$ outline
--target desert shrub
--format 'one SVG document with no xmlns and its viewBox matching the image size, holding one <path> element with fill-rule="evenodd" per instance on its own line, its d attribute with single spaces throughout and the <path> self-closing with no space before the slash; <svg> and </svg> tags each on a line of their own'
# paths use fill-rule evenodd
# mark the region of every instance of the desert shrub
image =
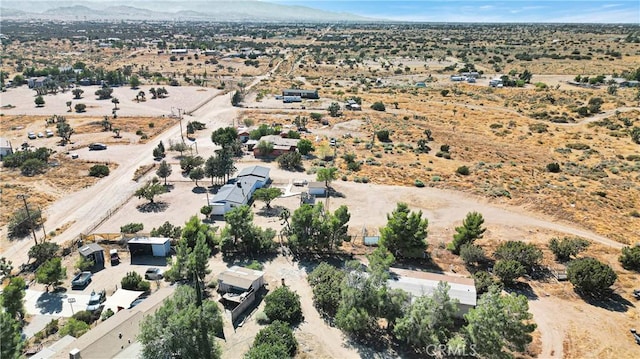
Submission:
<svg viewBox="0 0 640 359">
<path fill-rule="evenodd" d="M 91 324 L 98 319 L 99 315 L 100 314 L 89 312 L 91 311 L 83 310 L 85 311 L 80 311 L 75 313 L 73 316 L 74 319 L 81 321 L 87 324 Z"/>
<path fill-rule="evenodd" d="M 582 143 L 568 143 L 566 146 L 567 148 L 575 150 L 586 150 L 590 149 L 590 146 L 586 144 Z"/>
<path fill-rule="evenodd" d="M 547 132 L 548 126 L 548 125 L 541 123 L 537 123 L 529 125 L 529 128 L 530 132 L 535 133 L 542 133 Z"/>
<path fill-rule="evenodd" d="M 390 142 L 390 134 L 389 130 L 378 130 L 380 131 L 376 131 L 376 137 L 382 142 Z"/>
<path fill-rule="evenodd" d="M 546 166 L 547 171 L 553 173 L 558 173 L 561 171 L 560 166 L 558 163 L 554 162 L 555 163 L 548 163 Z"/>
<path fill-rule="evenodd" d="M 59 320 L 57 319 L 52 319 L 45 327 L 43 331 L 48 336 L 57 333 L 59 329 Z"/>
<path fill-rule="evenodd" d="M 471 264 L 483 262 L 486 259 L 484 251 L 480 246 L 469 243 L 461 245 L 460 252 L 460 256 L 466 264 Z"/>
<path fill-rule="evenodd" d="M 583 251 L 589 246 L 590 242 L 586 240 L 578 238 L 570 238 L 566 237 L 562 239 L 556 238 L 552 238 L 549 243 L 549 249 L 554 253 L 556 260 L 561 261 L 568 261 L 572 257 L 574 257 L 578 254 Z"/>
<path fill-rule="evenodd" d="M 139 232 L 143 230 L 144 226 L 142 223 L 129 223 L 122 226 L 120 228 L 120 232 L 122 233 L 131 234 Z"/>
<path fill-rule="evenodd" d="M 603 295 L 616 280 L 617 276 L 611 267 L 593 258 L 581 258 L 571 261 L 567 268 L 567 277 L 577 291 L 583 294 L 592 295 Z"/>
<path fill-rule="evenodd" d="M 64 326 L 60 329 L 59 335 L 62 337 L 66 335 L 70 335 L 76 338 L 80 337 L 82 335 L 87 332 L 90 328 L 88 324 L 82 321 L 72 318 L 70 318 Z"/>
<path fill-rule="evenodd" d="M 258 323 L 259 324 L 263 324 L 261 325 L 267 324 L 271 321 L 270 320 L 266 314 L 265 315 L 264 311 L 257 312 L 255 318 Z"/>
<path fill-rule="evenodd" d="M 92 268 L 95 264 L 93 261 L 83 256 L 80 256 L 77 261 L 75 265 L 75 269 L 76 268 L 80 271 L 87 271 Z"/>
<path fill-rule="evenodd" d="M 371 109 L 375 110 L 376 111 L 385 111 L 386 109 L 386 108 L 383 102 L 377 101 L 379 102 L 375 102 L 371 105 Z"/>
<path fill-rule="evenodd" d="M 257 260 L 253 260 L 252 262 L 245 266 L 245 267 L 253 270 L 257 270 L 261 271 L 263 269 L 263 265 L 259 262 Z"/>
<path fill-rule="evenodd" d="M 121 286 L 123 289 L 130 290 L 145 291 L 149 291 L 150 287 L 150 283 L 142 278 L 138 273 L 132 271 L 127 273 L 125 277 L 122 278 L 121 282 Z"/>
<path fill-rule="evenodd" d="M 418 179 L 417 178 L 414 182 L 414 184 L 415 186 L 420 188 L 425 187 L 425 186 L 424 182 Z"/>
<path fill-rule="evenodd" d="M 277 161 L 280 168 L 291 171 L 296 170 L 302 168 L 302 158 L 300 153 L 296 152 L 291 152 L 289 153 L 283 154 L 277 157 Z"/>
<path fill-rule="evenodd" d="M 495 255 L 496 259 L 509 260 L 515 260 L 522 264 L 529 273 L 535 266 L 538 266 L 543 256 L 542 251 L 534 245 L 518 241 L 507 241 L 498 246 L 494 255 Z"/>
<path fill-rule="evenodd" d="M 110 172 L 109 167 L 105 165 L 93 165 L 89 170 L 89 176 L 98 177 L 102 178 L 108 176 Z"/>
<path fill-rule="evenodd" d="M 32 158 L 26 160 L 20 167 L 22 175 L 27 176 L 33 176 L 44 173 L 48 168 L 46 162 L 36 158 Z"/>
<path fill-rule="evenodd" d="M 489 272 L 485 271 L 479 271 L 475 273 L 474 272 L 473 277 L 475 281 L 475 285 L 477 294 L 480 295 L 488 291 L 489 287 L 493 285 L 497 285 L 501 288 L 501 283 L 495 280 L 494 279 Z"/>
<path fill-rule="evenodd" d="M 183 229 L 179 226 L 175 226 L 167 221 L 157 228 L 154 227 L 151 231 L 150 235 L 154 237 L 165 237 L 175 239 L 181 238 L 180 237 Z"/>
<path fill-rule="evenodd" d="M 632 247 L 623 247 L 619 259 L 620 262 L 624 269 L 630 270 L 634 270 L 640 272 L 640 246 L 637 245 Z"/>
<path fill-rule="evenodd" d="M 111 308 L 108 308 L 108 309 L 103 312 L 102 311 L 101 319 L 102 321 L 106 320 L 115 314 Z"/>
<path fill-rule="evenodd" d="M 286 353 L 289 357 L 293 357 L 297 349 L 298 344 L 289 325 L 280 321 L 275 321 L 270 324 L 259 332 L 256 336 L 253 343 L 253 350 L 258 349 L 264 346 L 273 346 L 286 348 Z M 259 352 L 262 350 L 256 350 Z M 256 358 L 260 356 L 255 356 Z"/>
<path fill-rule="evenodd" d="M 461 175 L 466 176 L 470 174 L 470 171 L 468 167 L 466 166 L 461 166 L 457 168 L 456 173 Z"/>
</svg>

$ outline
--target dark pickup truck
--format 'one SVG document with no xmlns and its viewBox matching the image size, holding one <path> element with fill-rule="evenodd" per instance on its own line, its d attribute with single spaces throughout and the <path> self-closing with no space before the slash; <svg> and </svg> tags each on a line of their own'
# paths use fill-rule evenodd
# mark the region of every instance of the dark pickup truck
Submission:
<svg viewBox="0 0 640 359">
<path fill-rule="evenodd" d="M 74 288 L 83 288 L 87 286 L 91 281 L 92 273 L 88 271 L 86 271 L 80 273 L 74 277 L 71 283 L 73 289 Z"/>
</svg>

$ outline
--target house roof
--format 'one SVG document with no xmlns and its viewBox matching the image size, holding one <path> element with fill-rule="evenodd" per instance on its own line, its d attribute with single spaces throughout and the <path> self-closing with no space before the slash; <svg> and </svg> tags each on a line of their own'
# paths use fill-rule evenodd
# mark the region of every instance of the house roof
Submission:
<svg viewBox="0 0 640 359">
<path fill-rule="evenodd" d="M 127 244 L 160 244 L 164 245 L 166 242 L 170 241 L 170 238 L 160 237 L 136 237 L 129 240 Z"/>
<path fill-rule="evenodd" d="M 85 257 L 90 255 L 96 252 L 104 251 L 102 247 L 99 245 L 95 243 L 90 243 L 86 245 L 85 245 L 79 249 L 80 254 Z"/>
<path fill-rule="evenodd" d="M 251 175 L 258 176 L 256 177 L 268 178 L 269 176 L 270 169 L 266 167 L 256 165 L 244 168 L 239 172 L 237 176 L 238 178 Z"/>
<path fill-rule="evenodd" d="M 476 306 L 477 295 L 474 280 L 468 278 L 446 275 L 399 269 L 400 268 L 391 268 L 390 270 L 397 275 L 397 279 L 391 279 L 387 281 L 391 288 L 404 290 L 413 296 L 418 297 L 432 294 L 440 281 L 447 282 L 450 286 L 449 294 L 451 298 L 458 299 L 461 304 L 469 306 Z"/>
<path fill-rule="evenodd" d="M 74 336 L 66 335 L 60 339 L 49 346 L 43 349 L 34 355 L 29 358 L 33 359 L 45 359 L 54 357 L 60 350 L 76 340 Z"/>
<path fill-rule="evenodd" d="M 221 187 L 216 195 L 211 199 L 210 203 L 230 202 L 242 205 L 247 204 L 249 199 L 252 194 L 251 190 L 255 185 L 256 182 L 265 180 L 264 178 L 253 175 L 245 175 L 245 176 L 238 178 L 235 184 L 228 184 Z"/>
<path fill-rule="evenodd" d="M 326 186 L 324 182 L 310 182 L 308 185 L 308 187 L 309 189 L 314 188 L 319 188 L 326 189 Z"/>
<path fill-rule="evenodd" d="M 264 272 L 247 268 L 237 266 L 233 266 L 218 276 L 218 280 L 223 283 L 237 288 L 248 290 L 256 280 L 260 279 L 264 274 Z"/>
<path fill-rule="evenodd" d="M 264 141 L 269 142 L 274 144 L 274 146 L 280 146 L 297 147 L 299 140 L 300 139 L 296 139 L 284 138 L 278 135 L 269 135 L 267 136 L 262 136 L 259 141 Z"/>
<path fill-rule="evenodd" d="M 297 89 L 286 89 L 282 91 L 285 92 L 298 93 L 315 94 L 317 93 L 317 90 L 313 90 Z"/>
</svg>

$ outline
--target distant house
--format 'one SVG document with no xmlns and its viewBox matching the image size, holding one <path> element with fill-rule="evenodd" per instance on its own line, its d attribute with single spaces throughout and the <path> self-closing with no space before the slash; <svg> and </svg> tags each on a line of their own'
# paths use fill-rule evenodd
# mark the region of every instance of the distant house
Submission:
<svg viewBox="0 0 640 359">
<path fill-rule="evenodd" d="M 258 188 L 262 188 L 269 180 L 269 168 L 258 166 L 252 166 L 241 170 L 236 179 L 235 183 L 222 186 L 208 204 L 212 207 L 212 215 L 223 215 L 232 209 L 236 207 L 248 204 L 253 194 Z"/>
<path fill-rule="evenodd" d="M 273 148 L 272 152 L 266 155 L 266 157 L 276 157 L 280 155 L 296 151 L 299 139 L 294 139 L 284 138 L 280 136 L 276 135 L 270 135 L 261 137 L 258 143 L 264 141 L 273 144 Z M 255 157 L 264 157 L 257 145 L 252 148 Z"/>
<path fill-rule="evenodd" d="M 319 99 L 319 97 L 318 90 L 314 90 L 294 89 L 285 89 L 282 93 L 283 97 L 290 96 L 298 96 L 305 99 Z"/>
<path fill-rule="evenodd" d="M 469 278 L 459 277 L 434 273 L 407 270 L 396 268 L 390 268 L 390 271 L 394 274 L 393 278 L 388 280 L 389 287 L 395 289 L 401 289 L 409 293 L 412 301 L 419 297 L 427 295 L 432 295 L 440 281 L 448 283 L 450 287 L 449 294 L 450 298 L 459 300 L 459 310 L 456 316 L 462 318 L 470 309 L 475 308 L 477 300 L 477 294 L 474 280 Z"/>
<path fill-rule="evenodd" d="M 260 290 L 264 285 L 264 272 L 238 266 L 234 266 L 221 273 L 218 277 L 218 290 L 222 295 L 220 300 L 226 308 L 230 310 L 231 314 L 231 321 L 233 322 L 249 307 L 256 301 L 256 292 Z"/>
<path fill-rule="evenodd" d="M 176 55 L 176 54 L 180 55 L 187 54 L 188 52 L 188 50 L 186 49 L 171 49 L 170 53 Z"/>
<path fill-rule="evenodd" d="M 26 80 L 29 88 L 37 88 L 44 87 L 49 78 L 44 76 L 41 76 L 37 77 L 32 77 Z"/>
<path fill-rule="evenodd" d="M 129 240 L 127 244 L 132 257 L 137 256 L 144 256 L 151 255 L 157 257 L 165 257 L 169 255 L 171 249 L 170 238 L 158 237 L 136 237 Z"/>
<path fill-rule="evenodd" d="M 104 249 L 99 245 L 95 243 L 90 243 L 85 245 L 78 250 L 81 256 L 93 262 L 94 262 L 94 269 L 101 269 L 105 267 L 104 253 Z"/>
<path fill-rule="evenodd" d="M 463 76 L 467 78 L 474 78 L 476 79 L 480 77 L 480 76 L 479 72 L 472 71 L 474 72 L 463 72 L 462 75 Z"/>
<path fill-rule="evenodd" d="M 0 138 L 0 159 L 1 161 L 4 157 L 13 153 L 13 149 L 12 148 L 11 143 L 7 138 L 1 137 Z"/>
<path fill-rule="evenodd" d="M 291 103 L 302 102 L 302 97 L 300 96 L 293 96 L 287 95 L 282 97 L 283 103 Z"/>
<path fill-rule="evenodd" d="M 250 138 L 250 132 L 245 128 L 238 128 L 238 141 L 239 139 L 242 143 L 246 143 Z"/>
</svg>

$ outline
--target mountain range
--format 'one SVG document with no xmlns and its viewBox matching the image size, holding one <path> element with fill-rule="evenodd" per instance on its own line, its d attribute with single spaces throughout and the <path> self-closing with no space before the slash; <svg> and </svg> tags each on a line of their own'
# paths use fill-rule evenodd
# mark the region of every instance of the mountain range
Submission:
<svg viewBox="0 0 640 359">
<path fill-rule="evenodd" d="M 377 20 L 347 13 L 320 10 L 304 6 L 275 4 L 263 1 L 248 0 L 234 1 L 223 0 L 195 1 L 144 1 L 140 0 L 126 1 L 93 2 L 89 1 L 25 1 L 3 0 L 0 15 L 3 20 L 8 19 L 24 20 L 29 19 L 56 20 L 150 20 L 199 21 L 234 21 L 257 22 L 352 22 L 373 21 Z"/>
</svg>

